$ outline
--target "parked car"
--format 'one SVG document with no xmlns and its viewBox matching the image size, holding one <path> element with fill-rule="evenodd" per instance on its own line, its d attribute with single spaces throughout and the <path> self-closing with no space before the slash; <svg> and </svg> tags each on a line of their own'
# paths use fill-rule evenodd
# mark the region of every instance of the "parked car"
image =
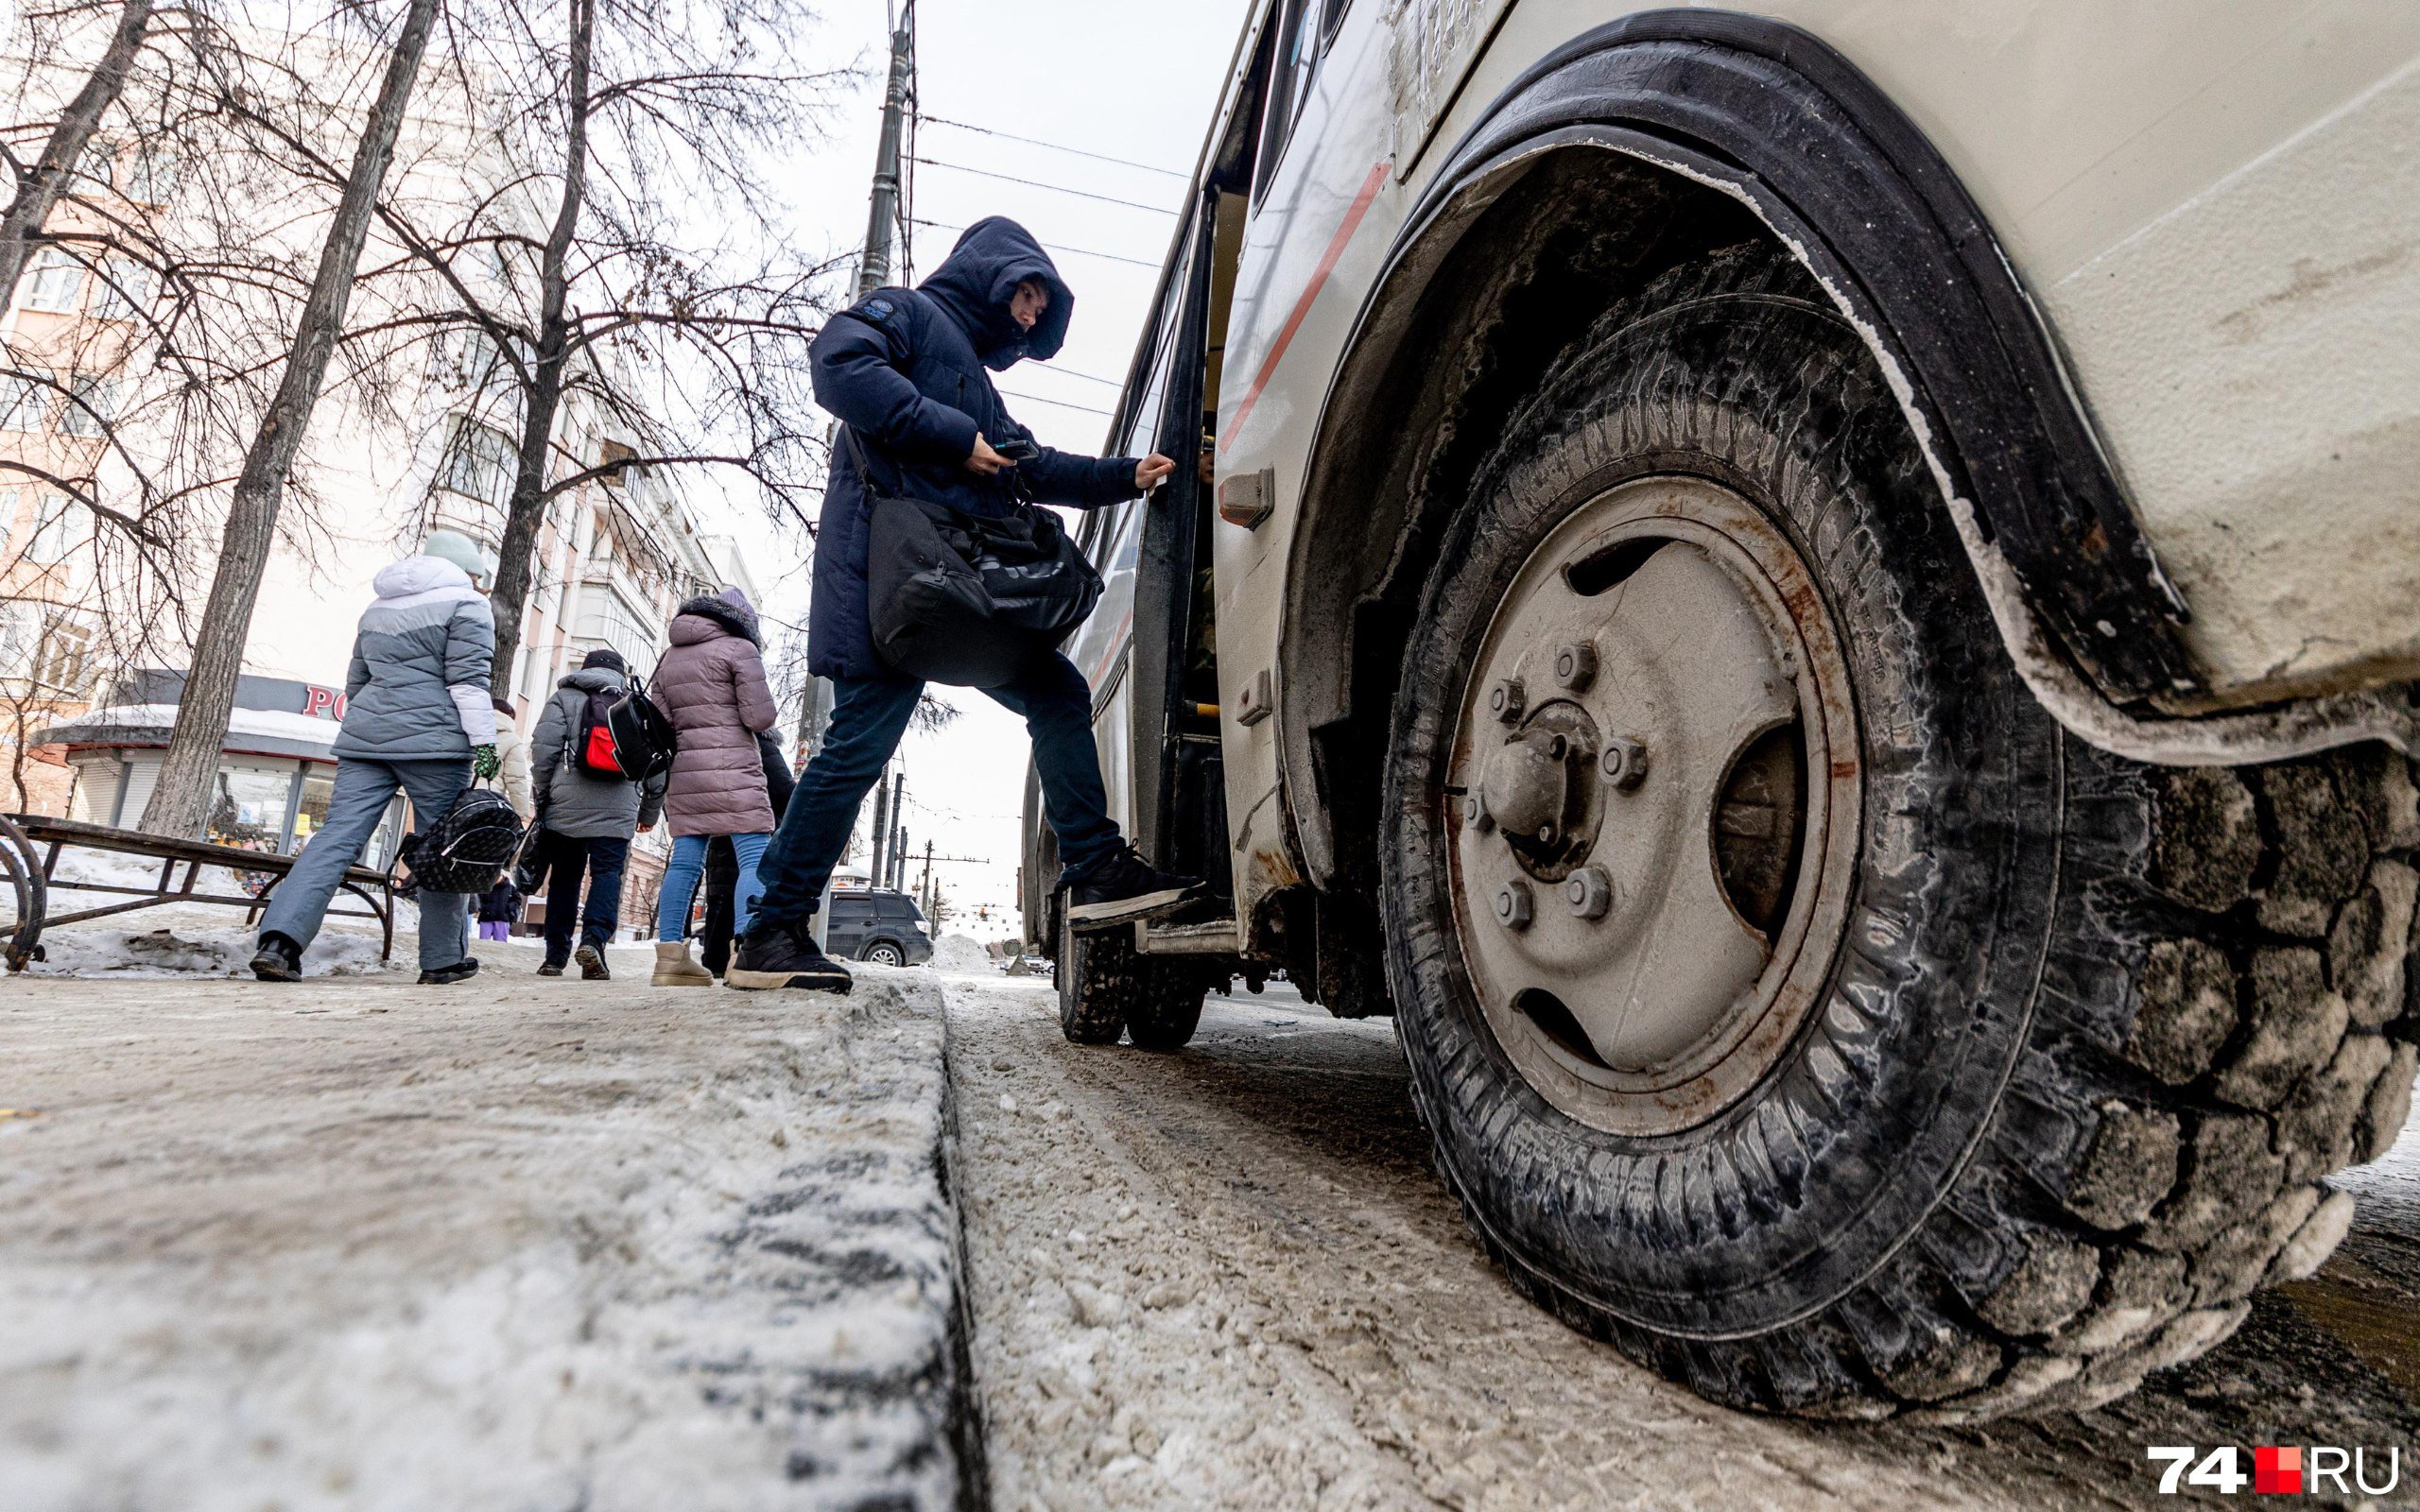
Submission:
<svg viewBox="0 0 2420 1512">
<path fill-rule="evenodd" d="M 911 896 L 892 889 L 837 889 L 833 894 L 825 947 L 832 956 L 894 966 L 924 964 L 934 954 L 927 923 Z"/>
<path fill-rule="evenodd" d="M 1157 864 L 1214 880 L 1210 915 L 1086 936 L 1066 931 L 1047 827 L 1029 796 L 1025 909 L 1054 947 L 1068 1037 L 1182 1044 L 1209 984 L 1278 968 L 1340 1016 L 1394 1013 L 1438 1164 L 1490 1253 L 1552 1312 L 1725 1403 L 1836 1418 L 2093 1406 L 2229 1335 L 2256 1286 L 2310 1273 L 2344 1234 L 2354 1201 L 2322 1177 L 2383 1152 L 2406 1121 L 2420 1015 L 2405 997 L 2420 828 L 2411 772 L 2420 640 L 2420 9 L 2328 0 L 2147 0 L 2122 16 L 2092 0 L 1789 0 L 1768 16 L 1577 0 L 1264 0 L 1252 8 L 1104 451 L 1204 451 L 1150 502 L 1091 513 L 1084 540 L 1107 589 L 1069 652 L 1093 684 L 1114 813 Z"/>
</svg>

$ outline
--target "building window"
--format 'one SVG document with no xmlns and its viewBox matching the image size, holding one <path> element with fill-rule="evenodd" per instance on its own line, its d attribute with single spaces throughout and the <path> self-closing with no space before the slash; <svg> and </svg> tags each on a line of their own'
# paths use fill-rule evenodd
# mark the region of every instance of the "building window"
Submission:
<svg viewBox="0 0 2420 1512">
<path fill-rule="evenodd" d="M 71 401 L 62 406 L 60 428 L 65 434 L 80 437 L 97 437 L 103 435 L 113 418 L 118 386 L 114 379 L 99 374 L 80 373 L 74 376 L 70 384 Z"/>
<path fill-rule="evenodd" d="M 130 320 L 140 318 L 151 305 L 157 284 L 153 271 L 144 264 L 128 258 L 111 258 L 103 266 L 103 286 L 96 304 L 95 316 L 103 319 Z"/>
<path fill-rule="evenodd" d="M 76 309 L 85 269 L 63 249 L 52 247 L 40 249 L 26 273 L 21 306 L 28 310 L 68 314 Z"/>
<path fill-rule="evenodd" d="M 288 815 L 293 795 L 295 764 L 231 761 L 218 769 L 205 836 L 210 840 L 258 851 L 278 852 L 286 849 Z"/>
<path fill-rule="evenodd" d="M 35 524 L 25 551 L 25 560 L 39 565 L 54 565 L 65 559 L 70 550 L 69 524 L 69 501 L 62 496 L 54 496 L 37 505 Z"/>
<path fill-rule="evenodd" d="M 33 672 L 35 681 L 45 686 L 79 695 L 86 684 L 91 641 L 91 630 L 68 621 L 60 619 L 51 623 L 38 646 Z"/>
<path fill-rule="evenodd" d="M 516 451 L 510 439 L 497 429 L 466 419 L 458 425 L 455 441 L 441 476 L 441 487 L 502 508 L 508 504 L 517 462 Z"/>
<path fill-rule="evenodd" d="M 0 430 L 30 432 L 43 428 L 53 393 L 47 372 L 38 369 L 24 369 L 0 373 Z"/>
<path fill-rule="evenodd" d="M 172 194 L 178 178 L 176 158 L 168 152 L 139 147 L 125 159 L 123 194 L 128 200 L 138 204 L 156 205 L 164 203 Z"/>
</svg>

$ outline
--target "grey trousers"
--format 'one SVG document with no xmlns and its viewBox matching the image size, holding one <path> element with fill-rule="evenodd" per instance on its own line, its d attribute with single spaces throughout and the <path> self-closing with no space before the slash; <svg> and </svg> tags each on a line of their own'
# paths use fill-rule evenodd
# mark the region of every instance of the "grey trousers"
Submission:
<svg viewBox="0 0 2420 1512">
<path fill-rule="evenodd" d="M 302 850 L 289 876 L 277 885 L 260 924 L 262 934 L 278 933 L 306 947 L 318 933 L 346 869 L 357 862 L 399 787 L 410 799 L 417 822 L 424 825 L 448 811 L 470 779 L 468 758 L 390 761 L 340 759 L 325 821 Z M 424 970 L 449 967 L 466 958 L 470 895 L 419 891 L 419 962 Z"/>
</svg>

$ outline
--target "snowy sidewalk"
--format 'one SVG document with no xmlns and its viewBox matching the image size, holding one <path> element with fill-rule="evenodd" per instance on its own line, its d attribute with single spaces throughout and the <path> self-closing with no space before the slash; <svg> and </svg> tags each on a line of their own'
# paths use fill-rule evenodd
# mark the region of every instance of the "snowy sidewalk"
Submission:
<svg viewBox="0 0 2420 1512">
<path fill-rule="evenodd" d="M 945 1193 L 944 1015 L 932 973 L 865 969 L 853 997 L 651 988 L 497 972 L 453 989 L 321 976 L 286 988 L 226 982 L 20 979 L 0 984 L 0 1483 L 12 1512 L 55 1508 L 954 1508 L 970 1446 L 957 1225 Z"/>
</svg>

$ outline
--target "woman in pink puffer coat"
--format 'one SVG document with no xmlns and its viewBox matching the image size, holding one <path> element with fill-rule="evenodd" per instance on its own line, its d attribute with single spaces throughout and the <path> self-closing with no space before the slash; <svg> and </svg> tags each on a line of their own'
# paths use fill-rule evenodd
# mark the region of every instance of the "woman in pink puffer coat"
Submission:
<svg viewBox="0 0 2420 1512">
<path fill-rule="evenodd" d="M 758 617 L 740 591 L 730 587 L 717 595 L 684 602 L 669 626 L 670 647 L 656 667 L 651 695 L 678 730 L 679 744 L 662 805 L 675 841 L 660 891 L 655 986 L 711 986 L 712 974 L 689 957 L 685 930 L 712 836 L 730 835 L 740 870 L 735 896 L 735 932 L 743 932 L 761 890 L 756 868 L 774 827 L 757 734 L 772 728 L 778 715 L 762 663 Z"/>
</svg>

